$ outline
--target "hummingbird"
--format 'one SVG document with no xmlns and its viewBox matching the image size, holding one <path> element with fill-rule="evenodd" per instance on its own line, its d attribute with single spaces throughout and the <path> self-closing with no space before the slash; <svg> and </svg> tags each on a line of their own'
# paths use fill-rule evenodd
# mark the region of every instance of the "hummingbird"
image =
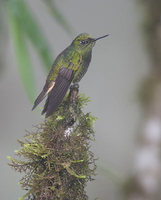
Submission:
<svg viewBox="0 0 161 200">
<path fill-rule="evenodd" d="M 81 33 L 74 39 L 70 45 L 57 56 L 47 77 L 46 82 L 41 92 L 35 101 L 32 110 L 34 110 L 39 103 L 47 96 L 48 96 L 43 109 L 42 114 L 46 113 L 46 117 L 48 117 L 53 114 L 61 103 L 67 92 L 71 84 L 76 84 L 80 81 L 87 71 L 91 60 L 92 54 L 92 50 L 97 40 L 107 37 L 109 34 L 100 37 L 94 38 L 92 38 L 89 34 L 85 33 Z"/>
</svg>

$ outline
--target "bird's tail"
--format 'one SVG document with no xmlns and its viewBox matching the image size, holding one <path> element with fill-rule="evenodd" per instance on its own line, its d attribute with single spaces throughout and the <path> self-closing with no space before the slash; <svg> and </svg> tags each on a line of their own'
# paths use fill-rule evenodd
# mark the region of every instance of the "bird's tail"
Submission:
<svg viewBox="0 0 161 200">
<path fill-rule="evenodd" d="M 39 95 L 35 101 L 33 106 L 32 109 L 33 111 L 37 106 L 46 96 L 47 95 L 45 90 L 43 89 L 41 93 Z"/>
<path fill-rule="evenodd" d="M 45 85 L 42 91 L 37 98 L 34 103 L 32 110 L 34 110 L 41 101 L 49 94 L 53 87 L 54 87 L 55 83 L 54 81 L 49 81 L 51 82 L 46 81 Z"/>
</svg>

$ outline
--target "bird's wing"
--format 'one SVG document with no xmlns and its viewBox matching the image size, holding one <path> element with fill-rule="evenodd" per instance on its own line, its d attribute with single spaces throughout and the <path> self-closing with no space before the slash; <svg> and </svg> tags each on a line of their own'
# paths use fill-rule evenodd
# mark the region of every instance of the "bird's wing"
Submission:
<svg viewBox="0 0 161 200">
<path fill-rule="evenodd" d="M 47 78 L 45 85 L 42 91 L 37 98 L 34 103 L 32 110 L 35 109 L 38 104 L 49 94 L 53 87 L 54 87 L 56 78 L 59 71 L 62 66 L 62 61 L 61 57 L 63 54 L 65 50 L 60 54 L 58 55 L 53 64 L 51 69 L 50 70 L 48 75 Z"/>
<path fill-rule="evenodd" d="M 53 87 L 48 95 L 48 97 L 45 104 L 44 108 L 42 112 L 42 114 L 46 113 L 46 117 L 50 116 L 57 108 L 62 101 L 72 81 L 74 77 L 74 73 L 73 70 L 63 67 L 62 66 L 57 76 L 54 87 Z"/>
<path fill-rule="evenodd" d="M 51 82 L 46 81 L 46 83 L 42 91 L 37 98 L 34 103 L 32 110 L 34 110 L 37 106 L 49 93 L 52 89 L 54 87 L 55 83 L 54 81 L 49 81 Z"/>
</svg>

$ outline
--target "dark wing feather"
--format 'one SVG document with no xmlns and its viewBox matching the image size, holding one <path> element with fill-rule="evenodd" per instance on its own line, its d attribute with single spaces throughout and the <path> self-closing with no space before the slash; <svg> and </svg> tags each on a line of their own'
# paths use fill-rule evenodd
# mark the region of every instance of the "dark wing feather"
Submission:
<svg viewBox="0 0 161 200">
<path fill-rule="evenodd" d="M 32 109 L 33 111 L 37 106 L 46 96 L 46 94 L 45 90 L 42 90 L 42 91 L 39 95 L 35 101 L 33 106 Z"/>
<path fill-rule="evenodd" d="M 34 110 L 39 103 L 45 98 L 52 89 L 53 88 L 55 83 L 52 81 L 48 82 L 47 80 L 45 84 L 45 85 L 42 91 L 37 98 L 34 103 L 32 110 Z"/>
<path fill-rule="evenodd" d="M 64 67 L 62 67 L 59 72 L 54 86 L 50 93 L 49 94 L 45 104 L 44 108 L 42 112 L 42 114 L 46 113 L 46 117 L 50 116 L 55 111 L 62 101 L 72 81 L 74 77 L 74 72 L 71 70 Z"/>
</svg>

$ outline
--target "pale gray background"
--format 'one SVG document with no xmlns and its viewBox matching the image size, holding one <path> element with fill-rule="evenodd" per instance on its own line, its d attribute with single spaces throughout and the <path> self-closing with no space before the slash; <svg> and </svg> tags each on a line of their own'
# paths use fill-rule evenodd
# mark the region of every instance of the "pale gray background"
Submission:
<svg viewBox="0 0 161 200">
<path fill-rule="evenodd" d="M 83 0 L 79 1 L 75 0 L 66 0 L 58 1 L 55 2 L 76 31 L 76 35 L 82 32 L 90 33 L 93 36 L 101 36 L 105 34 L 110 33 L 109 37 L 97 43 L 93 51 L 93 58 L 88 72 L 81 82 L 80 86 L 80 90 L 90 97 L 92 101 L 85 110 L 92 112 L 98 119 L 95 125 L 96 135 L 96 141 L 92 144 L 92 148 L 95 153 L 96 157 L 99 157 L 98 165 L 115 170 L 123 177 L 129 174 L 132 168 L 136 137 L 141 118 L 141 113 L 139 105 L 136 99 L 136 93 L 141 81 L 148 72 L 148 65 L 147 56 L 144 47 L 143 36 L 141 35 L 142 11 L 139 4 L 134 0 Z M 0 179 L 0 192 L 2 200 L 15 200 L 24 194 L 17 183 L 20 177 L 19 175 L 8 167 L 6 156 L 13 155 L 13 150 L 20 148 L 16 140 L 24 137 L 25 129 L 32 130 L 32 126 L 43 120 L 38 108 L 38 112 L 31 112 L 32 106 L 27 97 L 18 74 L 17 68 L 11 41 L 6 37 L 6 57 L 4 73 L 0 80 L 0 126 L 1 130 L 0 149 L 0 170 L 1 174 Z M 39 20 L 50 43 L 55 48 L 55 56 L 62 51 L 72 40 L 64 31 L 50 16 L 47 12 L 43 3 L 38 0 L 28 0 L 31 8 Z M 122 198 L 118 187 L 106 176 L 99 171 L 95 181 L 89 184 L 87 190 L 91 200 L 97 197 L 102 200 L 119 200 Z M 31 48 L 31 51 L 35 66 L 35 70 L 37 74 L 37 94 L 41 89 L 45 81 L 45 73 L 41 70 L 40 63 L 37 56 Z"/>
</svg>

